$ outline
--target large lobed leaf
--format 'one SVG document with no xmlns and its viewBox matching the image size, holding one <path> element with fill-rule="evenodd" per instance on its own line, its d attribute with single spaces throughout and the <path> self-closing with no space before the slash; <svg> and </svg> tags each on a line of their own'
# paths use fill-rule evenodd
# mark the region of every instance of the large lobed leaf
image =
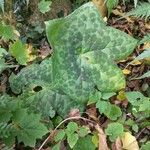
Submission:
<svg viewBox="0 0 150 150">
<path fill-rule="evenodd" d="M 96 91 L 95 86 L 99 90 L 103 92 L 114 92 L 126 87 L 125 86 L 125 81 L 124 76 L 122 72 L 117 66 L 114 61 L 124 59 L 130 54 L 131 54 L 137 43 L 137 40 L 126 34 L 114 28 L 110 27 L 105 24 L 94 3 L 90 2 L 79 8 L 67 17 L 59 19 L 51 20 L 46 22 L 46 30 L 48 39 L 54 51 L 52 58 L 48 60 L 44 60 L 40 65 L 36 64 L 30 66 L 24 69 L 16 76 L 11 76 L 10 82 L 12 89 L 15 93 L 20 93 L 23 88 L 34 86 L 42 86 L 43 89 L 47 89 L 59 95 L 64 95 L 67 99 L 65 105 L 68 105 L 67 108 L 72 108 L 72 103 L 82 104 L 88 101 L 90 97 L 95 95 Z M 60 102 L 56 100 L 56 96 L 52 96 L 51 98 L 46 100 L 51 101 L 55 107 L 59 102 L 59 110 L 64 109 L 62 104 L 66 98 L 63 98 Z"/>
</svg>

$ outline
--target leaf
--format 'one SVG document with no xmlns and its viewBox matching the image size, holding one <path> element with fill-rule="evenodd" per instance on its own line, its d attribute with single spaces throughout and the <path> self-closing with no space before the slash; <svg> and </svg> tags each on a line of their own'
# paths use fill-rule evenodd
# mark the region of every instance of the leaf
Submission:
<svg viewBox="0 0 150 150">
<path fill-rule="evenodd" d="M 119 2 L 119 0 L 106 0 L 106 5 L 108 9 L 108 15 L 109 17 L 111 13 L 113 8 L 117 6 Z"/>
<path fill-rule="evenodd" d="M 110 102 L 102 101 L 98 101 L 96 104 L 96 109 L 97 107 L 100 113 L 106 115 L 109 119 L 114 120 L 115 120 L 122 115 L 122 113 L 119 107 L 116 106 L 109 103 Z"/>
<path fill-rule="evenodd" d="M 3 13 L 4 13 L 4 2 L 5 4 L 4 0 L 0 0 L 0 7 Z"/>
<path fill-rule="evenodd" d="M 59 130 L 54 138 L 56 142 L 61 141 L 62 141 L 65 136 L 65 131 L 63 130 Z"/>
<path fill-rule="evenodd" d="M 69 133 L 71 134 L 67 134 L 67 141 L 70 147 L 73 148 L 77 142 L 79 138 L 77 133 L 72 133 L 74 134 Z"/>
<path fill-rule="evenodd" d="M 101 127 L 97 124 L 95 127 L 98 132 L 99 140 L 99 150 L 109 150 L 106 140 L 106 136 L 103 130 L 101 129 L 103 128 L 99 128 Z"/>
<path fill-rule="evenodd" d="M 146 144 L 142 145 L 141 150 L 149 150 L 150 146 L 150 141 L 146 142 Z"/>
<path fill-rule="evenodd" d="M 67 136 L 69 134 L 71 134 L 78 130 L 78 125 L 74 122 L 69 122 L 68 126 L 67 124 L 66 132 Z"/>
<path fill-rule="evenodd" d="M 126 99 L 125 91 L 121 90 L 121 92 L 120 90 L 117 96 L 117 100 L 118 100 L 122 101 Z"/>
<path fill-rule="evenodd" d="M 137 79 L 141 79 L 150 77 L 150 71 L 149 71 L 145 73 L 141 76 L 136 78 L 132 78 L 132 80 L 135 79 L 133 80 Z"/>
<path fill-rule="evenodd" d="M 109 92 L 111 93 L 102 93 L 102 99 L 107 100 L 113 96 L 117 94 L 113 92 Z"/>
<path fill-rule="evenodd" d="M 8 53 L 4 48 L 0 48 L 0 59 L 4 56 L 2 55 L 7 55 Z"/>
<path fill-rule="evenodd" d="M 143 38 L 143 39 L 139 41 L 139 44 L 143 44 L 147 42 L 150 42 L 150 33 L 148 34 L 146 34 Z"/>
<path fill-rule="evenodd" d="M 42 91 L 34 94 L 39 98 L 37 104 L 39 110 L 40 105 L 38 102 L 41 102 L 39 97 L 43 99 L 41 95 L 46 92 L 45 101 L 46 104 L 46 98 L 48 98 L 47 102 L 60 116 L 65 117 L 70 109 L 78 108 L 82 111 L 88 101 L 90 96 L 95 97 L 96 91 L 106 92 L 114 92 L 119 91 L 125 87 L 125 79 L 121 69 L 119 69 L 115 62 L 119 60 L 124 59 L 130 54 L 132 53 L 137 44 L 137 40 L 133 38 L 125 33 L 118 30 L 114 28 L 107 26 L 100 14 L 96 6 L 91 2 L 89 2 L 75 10 L 75 12 L 66 17 L 48 21 L 46 23 L 46 33 L 49 41 L 54 51 L 52 58 L 44 60 L 41 64 L 34 64 L 22 69 L 18 75 L 12 75 L 9 80 L 11 88 L 14 93 L 18 94 L 25 90 L 29 89 L 33 91 L 35 87 L 39 86 L 42 87 Z"/>
<path fill-rule="evenodd" d="M 43 13 L 43 14 L 49 11 L 50 11 L 50 7 L 52 3 L 51 1 L 41 0 L 38 5 L 38 7 L 41 13 Z"/>
<path fill-rule="evenodd" d="M 150 49 L 146 49 L 146 50 L 134 59 L 133 62 L 135 60 L 139 60 L 147 58 L 150 58 Z"/>
<path fill-rule="evenodd" d="M 19 142 L 23 142 L 26 146 L 29 146 L 34 147 L 36 142 L 36 139 L 42 138 L 42 136 L 46 134 L 48 131 L 46 127 L 41 123 L 40 122 L 40 115 L 36 114 L 28 114 L 26 109 L 22 109 L 17 111 L 14 113 L 13 119 L 13 122 L 16 122 L 14 123 L 18 125 L 16 127 L 15 125 L 16 134 Z"/>
<path fill-rule="evenodd" d="M 106 135 L 108 135 L 111 141 L 114 142 L 117 138 L 122 136 L 124 132 L 123 133 L 124 130 L 123 125 L 119 123 L 115 122 L 117 123 L 112 123 L 108 124 L 108 126 L 106 130 L 105 131 Z"/>
<path fill-rule="evenodd" d="M 14 31 L 12 26 L 3 24 L 0 23 L 0 36 L 2 36 L 2 39 L 7 40 L 14 40 L 15 38 L 15 36 Z"/>
<path fill-rule="evenodd" d="M 74 150 L 95 150 L 96 148 L 97 147 L 93 144 L 92 139 L 92 137 L 89 135 L 86 136 L 82 138 L 79 138 L 79 139 L 73 149 Z"/>
<path fill-rule="evenodd" d="M 27 65 L 28 57 L 28 53 L 25 45 L 19 40 L 17 41 L 13 44 L 10 46 L 9 50 L 13 57 L 14 56 L 15 57 L 19 64 L 23 65 Z"/>
<path fill-rule="evenodd" d="M 134 16 L 138 18 L 143 18 L 148 19 L 150 16 L 150 10 L 149 12 L 150 8 L 150 4 L 147 2 L 142 2 L 144 3 L 139 3 L 141 4 L 137 5 L 137 7 L 126 14 L 125 16 Z"/>
<path fill-rule="evenodd" d="M 89 128 L 85 127 L 80 127 L 78 131 L 78 135 L 81 137 L 85 137 L 90 131 Z"/>
<path fill-rule="evenodd" d="M 127 69 L 123 69 L 122 72 L 123 70 L 123 74 L 127 75 L 131 73 L 131 71 Z"/>
<path fill-rule="evenodd" d="M 123 147 L 121 148 L 128 150 L 139 150 L 138 142 L 137 142 L 136 138 L 129 133 L 130 132 L 125 132 L 123 136 L 121 138 L 123 145 Z"/>
<path fill-rule="evenodd" d="M 61 144 L 60 142 L 58 143 L 54 146 L 53 145 L 52 150 L 60 150 Z"/>
</svg>

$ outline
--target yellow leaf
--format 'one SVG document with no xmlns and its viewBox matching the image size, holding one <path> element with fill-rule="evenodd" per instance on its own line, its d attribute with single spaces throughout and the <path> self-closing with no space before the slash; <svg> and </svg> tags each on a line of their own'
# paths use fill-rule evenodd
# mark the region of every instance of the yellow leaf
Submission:
<svg viewBox="0 0 150 150">
<path fill-rule="evenodd" d="M 137 66 L 137 65 L 141 65 L 142 64 L 139 60 L 135 60 L 131 62 L 130 65 Z"/>
<path fill-rule="evenodd" d="M 105 0 L 92 0 L 94 3 L 98 8 L 98 9 L 100 12 L 102 16 L 102 17 L 106 17 L 107 13 L 107 8 L 106 7 Z"/>
<path fill-rule="evenodd" d="M 124 137 L 121 137 L 122 142 L 123 146 L 122 148 L 126 150 L 139 150 L 138 142 L 137 141 L 135 137 L 128 132 L 125 132 L 123 136 Z"/>
<path fill-rule="evenodd" d="M 127 69 L 123 69 L 122 72 L 123 70 L 123 74 L 127 75 L 131 73 L 131 71 Z"/>
<path fill-rule="evenodd" d="M 97 134 L 95 132 L 94 135 L 92 137 L 92 141 L 97 148 L 99 143 L 99 138 Z"/>
<path fill-rule="evenodd" d="M 126 99 L 125 92 L 126 91 L 120 91 L 117 96 L 117 100 L 118 100 L 122 101 Z"/>
<path fill-rule="evenodd" d="M 27 44 L 29 45 L 26 45 L 28 56 L 28 61 L 26 62 L 30 62 L 36 59 L 36 55 L 34 55 L 32 54 L 33 50 L 33 46 L 31 44 Z"/>
</svg>

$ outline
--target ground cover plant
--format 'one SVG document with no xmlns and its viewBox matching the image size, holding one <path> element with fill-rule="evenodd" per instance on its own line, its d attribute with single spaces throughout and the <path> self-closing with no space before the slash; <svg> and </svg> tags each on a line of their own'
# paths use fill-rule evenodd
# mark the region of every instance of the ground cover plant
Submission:
<svg viewBox="0 0 150 150">
<path fill-rule="evenodd" d="M 1 12 L 0 35 L 0 82 L 0 149 L 49 149 L 58 150 L 63 149 L 84 150 L 109 149 L 118 150 L 125 149 L 129 150 L 138 149 L 146 150 L 150 149 L 150 119 L 150 73 L 149 69 L 150 59 L 150 26 L 149 22 L 150 14 L 149 10 L 150 6 L 149 1 L 134 1 L 126 0 L 122 1 L 116 0 L 95 0 L 91 1 L 77 0 L 71 0 L 65 1 L 59 0 L 53 1 L 47 0 L 23 0 L 7 1 L 2 0 L 0 3 Z"/>
</svg>

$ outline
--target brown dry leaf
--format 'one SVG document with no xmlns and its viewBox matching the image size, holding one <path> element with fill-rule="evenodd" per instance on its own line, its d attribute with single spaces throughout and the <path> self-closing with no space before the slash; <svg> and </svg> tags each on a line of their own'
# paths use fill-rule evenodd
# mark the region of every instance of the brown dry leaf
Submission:
<svg viewBox="0 0 150 150">
<path fill-rule="evenodd" d="M 115 143 L 112 144 L 112 150 L 122 150 L 122 143 L 120 138 L 118 137 L 115 142 Z"/>
<path fill-rule="evenodd" d="M 101 127 L 97 124 L 95 127 L 95 128 L 98 132 L 99 140 L 99 149 L 97 150 L 109 150 L 106 140 L 106 136 L 104 132 Z"/>
<path fill-rule="evenodd" d="M 92 0 L 98 8 L 100 12 L 101 13 L 103 18 L 107 16 L 107 10 L 105 2 L 105 0 Z"/>
<path fill-rule="evenodd" d="M 118 16 L 123 17 L 129 22 L 133 23 L 134 22 L 130 17 L 126 16 L 124 16 L 124 14 L 117 9 L 115 9 L 111 12 L 114 14 Z"/>
<path fill-rule="evenodd" d="M 143 49 L 145 49 L 150 48 L 150 42 L 145 42 L 147 43 L 144 43 Z"/>
<path fill-rule="evenodd" d="M 121 137 L 121 139 L 123 146 L 122 148 L 126 150 L 139 150 L 138 142 L 137 141 L 135 137 L 128 132 L 125 132 L 123 137 Z"/>
<path fill-rule="evenodd" d="M 123 74 L 127 75 L 131 74 L 131 71 L 127 69 L 124 69 L 122 70 Z"/>
</svg>

